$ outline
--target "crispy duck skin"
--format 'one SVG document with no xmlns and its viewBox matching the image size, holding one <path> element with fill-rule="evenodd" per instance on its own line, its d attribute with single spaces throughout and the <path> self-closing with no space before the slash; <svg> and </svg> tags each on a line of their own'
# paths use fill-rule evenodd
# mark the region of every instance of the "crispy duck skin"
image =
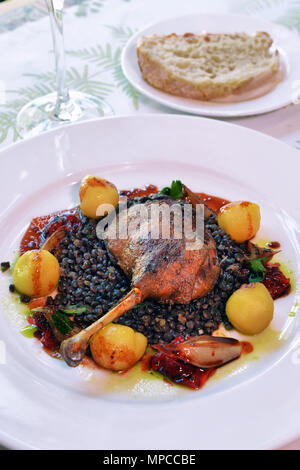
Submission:
<svg viewBox="0 0 300 470">
<path fill-rule="evenodd" d="M 139 216 L 128 208 L 127 213 L 121 210 L 117 216 L 117 223 L 120 224 L 125 215 L 128 219 L 128 226 L 139 226 L 146 224 L 145 230 L 148 235 L 144 238 L 140 237 L 139 230 L 131 231 L 127 239 L 112 239 L 107 236 L 105 240 L 107 248 L 115 261 L 131 281 L 131 285 L 141 291 L 142 299 L 149 298 L 163 302 L 172 303 L 187 303 L 208 293 L 213 287 L 218 278 L 220 270 L 215 243 L 210 234 L 204 228 L 204 242 L 201 249 L 187 249 L 187 241 L 184 237 L 180 239 L 174 238 L 174 217 L 171 216 L 170 231 L 170 239 L 160 238 L 152 239 L 148 227 L 148 220 L 142 220 L 140 225 L 138 221 Z M 145 199 L 143 203 L 147 208 L 148 214 L 152 205 L 166 204 L 170 206 L 177 203 L 183 208 L 181 203 L 167 196 L 160 196 Z M 161 234 L 161 219 L 157 219 L 159 227 Z"/>
</svg>

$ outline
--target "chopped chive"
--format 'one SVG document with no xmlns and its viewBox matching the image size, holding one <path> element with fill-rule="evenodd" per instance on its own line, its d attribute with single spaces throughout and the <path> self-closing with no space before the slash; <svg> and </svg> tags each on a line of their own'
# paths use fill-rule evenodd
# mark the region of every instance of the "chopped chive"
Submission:
<svg viewBox="0 0 300 470">
<path fill-rule="evenodd" d="M 86 306 L 79 307 L 73 306 L 69 306 L 69 307 L 62 309 L 60 309 L 61 311 L 62 312 L 69 315 L 74 315 L 83 313 L 87 311 L 88 309 L 88 307 Z"/>
<path fill-rule="evenodd" d="M 26 325 L 26 326 L 22 328 L 21 333 L 24 336 L 28 338 L 32 338 L 34 337 L 34 333 L 39 329 L 34 325 Z"/>
</svg>

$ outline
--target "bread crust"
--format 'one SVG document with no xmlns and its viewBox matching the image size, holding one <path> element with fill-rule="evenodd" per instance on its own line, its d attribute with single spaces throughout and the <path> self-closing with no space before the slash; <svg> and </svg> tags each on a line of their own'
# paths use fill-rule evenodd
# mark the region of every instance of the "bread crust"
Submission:
<svg viewBox="0 0 300 470">
<path fill-rule="evenodd" d="M 217 100 L 242 91 L 244 87 L 249 87 L 253 81 L 256 84 L 261 83 L 266 79 L 271 79 L 277 73 L 279 64 L 279 54 L 276 50 L 272 61 L 270 59 L 270 67 L 262 72 L 235 80 L 222 81 L 208 78 L 197 82 L 192 80 L 187 77 L 179 76 L 160 60 L 143 47 L 143 41 L 151 38 L 155 40 L 156 36 L 146 38 L 142 38 L 137 46 L 137 53 L 138 65 L 145 80 L 154 87 L 173 95 L 177 96 L 205 101 Z M 232 39 L 241 37 L 240 33 L 233 34 L 214 34 L 196 35 L 192 33 L 187 33 L 181 36 L 174 33 L 160 38 L 201 38 L 208 42 L 213 38 L 217 37 L 222 38 L 227 37 Z M 265 40 L 267 51 L 274 42 L 267 32 L 260 32 L 255 34 Z"/>
</svg>

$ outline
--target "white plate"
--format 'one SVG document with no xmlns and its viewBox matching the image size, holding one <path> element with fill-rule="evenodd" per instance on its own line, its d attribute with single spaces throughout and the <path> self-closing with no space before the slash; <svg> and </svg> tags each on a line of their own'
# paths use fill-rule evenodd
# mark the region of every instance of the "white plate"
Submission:
<svg viewBox="0 0 300 470">
<path fill-rule="evenodd" d="M 296 313 L 300 289 L 277 301 L 273 328 L 279 331 L 278 348 L 267 354 L 257 353 L 259 360 L 234 363 L 224 377 L 211 379 L 201 391 L 178 394 L 177 389 L 157 380 L 150 387 L 142 381 L 135 385 L 134 392 L 121 392 L 105 395 L 100 390 L 103 377 L 82 367 L 73 369 L 43 353 L 37 340 L 24 338 L 19 332 L 22 322 L 16 313 L 17 307 L 7 302 L 8 275 L 0 276 L 1 301 L 0 338 L 6 345 L 6 365 L 0 365 L 0 443 L 14 448 L 63 449 L 150 449 L 273 448 L 300 435 L 300 365 L 300 336 L 298 316 L 288 316 L 292 309 Z M 262 212 L 262 227 L 259 236 L 280 241 L 284 260 L 290 265 L 299 281 L 299 208 L 294 194 L 299 182 L 300 160 L 298 151 L 276 140 L 242 127 L 203 118 L 161 115 L 146 115 L 113 118 L 67 126 L 12 146 L 0 152 L 2 182 L 0 205 L 0 260 L 10 260 L 31 217 L 72 206 L 78 202 L 78 182 L 86 173 L 96 173 L 110 179 L 121 189 L 153 183 L 163 186 L 179 178 L 193 188 L 233 200 L 241 199 L 254 200 L 260 204 Z"/>
<path fill-rule="evenodd" d="M 277 24 L 268 22 L 259 18 L 239 15 L 211 14 L 204 14 L 196 13 L 193 15 L 183 16 L 169 19 L 149 26 L 135 34 L 129 41 L 123 50 L 122 59 L 122 67 L 125 75 L 135 88 L 148 97 L 162 104 L 180 111 L 207 116 L 222 117 L 233 117 L 260 114 L 275 110 L 290 104 L 299 90 L 300 64 L 298 59 L 300 47 L 300 36 Z M 170 95 L 151 86 L 144 80 L 138 66 L 136 50 L 137 39 L 141 36 L 155 34 L 166 34 L 173 33 L 182 34 L 187 32 L 200 33 L 204 31 L 215 33 L 223 32 L 228 33 L 245 32 L 250 34 L 259 31 L 267 31 L 273 39 L 275 46 L 279 49 L 282 63 L 286 70 L 285 78 L 271 91 L 265 95 L 258 98 L 243 102 L 222 104 L 203 102 L 198 100 L 182 98 Z"/>
</svg>

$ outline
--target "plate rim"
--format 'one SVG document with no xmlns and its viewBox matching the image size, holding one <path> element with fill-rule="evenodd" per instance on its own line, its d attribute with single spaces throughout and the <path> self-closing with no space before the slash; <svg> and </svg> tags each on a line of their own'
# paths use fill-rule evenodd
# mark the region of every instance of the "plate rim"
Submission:
<svg viewBox="0 0 300 470">
<path fill-rule="evenodd" d="M 153 113 L 147 111 L 135 114 L 129 113 L 120 115 L 116 115 L 87 119 L 83 121 L 72 122 L 68 124 L 63 124 L 56 128 L 47 130 L 37 135 L 31 136 L 27 138 L 21 138 L 17 141 L 2 145 L 0 148 L 0 156 L 5 152 L 33 141 L 41 139 L 45 136 L 53 135 L 65 129 L 67 130 L 76 127 L 83 127 L 92 123 L 98 123 L 103 121 L 135 119 L 143 118 L 150 119 L 154 117 L 172 119 L 193 120 L 211 122 L 221 127 L 226 126 L 242 129 L 243 131 L 253 133 L 277 143 L 296 152 L 295 154 L 300 151 L 296 147 L 280 139 L 265 133 L 259 130 L 250 128 L 245 125 L 230 121 L 231 120 L 216 119 L 206 116 L 200 116 L 192 114 L 183 114 L 167 113 L 162 111 Z"/>
</svg>

